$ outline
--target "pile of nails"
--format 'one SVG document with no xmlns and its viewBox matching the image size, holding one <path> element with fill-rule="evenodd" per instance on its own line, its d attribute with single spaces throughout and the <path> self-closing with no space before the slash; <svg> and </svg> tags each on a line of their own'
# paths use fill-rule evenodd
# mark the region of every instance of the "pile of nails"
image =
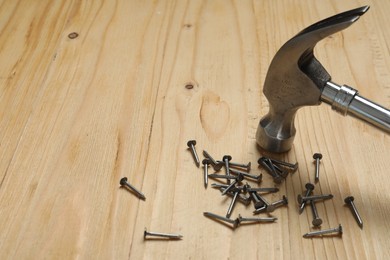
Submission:
<svg viewBox="0 0 390 260">
<path fill-rule="evenodd" d="M 235 220 L 231 218 L 232 212 L 237 201 L 247 205 L 253 202 L 254 209 L 253 214 L 264 213 L 271 213 L 278 207 L 289 204 L 286 196 L 284 196 L 280 200 L 270 203 L 264 197 L 263 193 L 278 192 L 279 188 L 271 187 L 266 188 L 262 187 L 251 187 L 247 182 L 243 184 L 243 180 L 253 181 L 260 185 L 262 178 L 262 174 L 250 174 L 251 166 L 250 162 L 246 164 L 232 162 L 232 157 L 229 155 L 224 155 L 221 161 L 216 160 L 204 149 L 203 154 L 205 158 L 202 162 L 203 166 L 204 185 L 207 189 L 209 178 L 226 181 L 226 183 L 212 183 L 211 187 L 219 189 L 222 194 L 233 197 L 227 210 L 226 216 L 222 216 L 211 212 L 204 212 L 204 216 L 208 217 L 216 221 L 224 223 L 234 229 L 245 223 L 267 223 L 274 222 L 278 219 L 274 217 L 243 217 L 239 214 Z M 334 198 L 332 194 L 327 194 L 313 195 L 314 185 L 310 182 L 305 185 L 306 191 L 297 197 L 300 215 L 304 210 L 306 205 L 310 204 L 313 217 L 312 223 L 313 227 L 317 228 L 321 226 L 323 222 L 318 213 L 315 203 L 321 201 Z M 279 184 L 288 176 L 289 172 L 295 172 L 298 168 L 298 163 L 293 164 L 278 160 L 265 157 L 259 158 L 258 163 L 273 179 L 274 183 Z M 332 236 L 341 236 L 343 231 L 341 224 L 338 227 L 329 229 L 309 232 L 303 235 L 304 238 Z M 354 198 L 349 195 L 344 201 L 351 211 L 359 226 L 363 228 L 363 222 L 353 202 Z M 196 140 L 190 140 L 187 144 L 193 156 L 196 165 L 200 168 L 200 160 L 195 148 Z M 315 153 L 313 157 L 315 164 L 315 174 L 314 179 L 316 183 L 319 182 L 319 167 L 322 156 L 320 153 Z M 209 174 L 208 171 L 210 165 L 216 173 Z M 217 173 L 224 167 L 224 174 Z"/>
<path fill-rule="evenodd" d="M 204 216 L 211 218 L 216 221 L 224 223 L 234 229 L 238 227 L 242 224 L 265 223 L 275 222 L 277 218 L 272 216 L 266 217 L 243 217 L 239 214 L 235 220 L 231 218 L 234 207 L 237 201 L 242 203 L 247 206 L 252 202 L 254 207 L 253 214 L 266 213 L 271 213 L 278 207 L 289 204 L 286 195 L 280 199 L 271 203 L 265 198 L 264 194 L 280 191 L 275 187 L 253 187 L 249 185 L 247 181 L 255 182 L 257 185 L 261 183 L 263 174 L 250 174 L 251 163 L 241 163 L 233 162 L 230 155 L 223 156 L 222 160 L 216 160 L 204 149 L 203 154 L 205 158 L 202 161 L 203 167 L 204 185 L 207 189 L 209 178 L 214 179 L 220 183 L 211 183 L 211 187 L 218 189 L 222 195 L 232 197 L 231 201 L 225 216 L 209 212 L 204 212 Z M 272 176 L 275 183 L 281 183 L 287 176 L 289 172 L 293 172 L 297 169 L 298 165 L 263 157 L 258 160 L 260 166 L 264 167 L 268 173 Z M 193 156 L 196 165 L 200 168 L 200 160 L 195 148 L 196 140 L 189 140 L 187 145 Z M 208 170 L 210 166 L 214 169 L 215 173 L 209 174 Z M 224 173 L 220 173 L 223 167 Z"/>
</svg>

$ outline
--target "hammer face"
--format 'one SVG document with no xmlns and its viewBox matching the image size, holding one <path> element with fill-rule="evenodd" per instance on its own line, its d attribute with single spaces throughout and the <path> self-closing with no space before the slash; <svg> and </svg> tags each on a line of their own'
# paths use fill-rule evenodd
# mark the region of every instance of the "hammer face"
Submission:
<svg viewBox="0 0 390 260">
<path fill-rule="evenodd" d="M 296 130 L 294 124 L 295 111 L 290 111 L 293 113 L 283 114 L 276 114 L 275 112 L 271 112 L 272 109 L 270 108 L 270 112 L 265 116 L 261 119 L 256 133 L 256 137 L 257 143 L 259 147 L 271 152 L 279 153 L 284 152 L 290 150 L 294 140 Z"/>
</svg>

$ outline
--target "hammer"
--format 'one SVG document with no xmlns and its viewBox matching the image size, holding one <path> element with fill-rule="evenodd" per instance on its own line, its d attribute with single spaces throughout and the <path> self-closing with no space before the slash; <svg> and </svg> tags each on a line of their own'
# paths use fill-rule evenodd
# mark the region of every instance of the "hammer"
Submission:
<svg viewBox="0 0 390 260">
<path fill-rule="evenodd" d="M 344 115 L 350 115 L 367 122 L 390 134 L 390 111 L 383 107 L 359 95 L 357 90 L 345 85 L 339 85 L 331 81 L 331 76 L 314 56 L 313 50 L 317 42 L 331 35 L 348 27 L 359 19 L 370 7 L 364 6 L 329 17 L 310 26 L 300 32 L 284 44 L 275 55 L 269 67 L 265 81 L 263 91 L 269 103 L 269 112 L 260 120 L 256 135 L 257 144 L 265 150 L 278 153 L 285 152 L 291 149 L 296 131 L 294 124 L 294 120 L 297 110 L 304 106 L 318 105 L 322 102 L 331 105 L 332 109 Z"/>
</svg>

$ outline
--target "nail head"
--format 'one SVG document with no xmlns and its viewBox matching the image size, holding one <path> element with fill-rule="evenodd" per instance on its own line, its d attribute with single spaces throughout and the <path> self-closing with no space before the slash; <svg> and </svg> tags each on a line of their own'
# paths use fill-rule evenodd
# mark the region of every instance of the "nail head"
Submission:
<svg viewBox="0 0 390 260">
<path fill-rule="evenodd" d="M 128 180 L 128 178 L 127 177 L 123 177 L 122 179 L 121 177 L 120 184 L 121 185 L 125 185 Z"/>
<path fill-rule="evenodd" d="M 190 140 L 187 142 L 187 146 L 190 147 L 193 145 L 195 146 L 196 144 L 196 140 Z"/>
</svg>

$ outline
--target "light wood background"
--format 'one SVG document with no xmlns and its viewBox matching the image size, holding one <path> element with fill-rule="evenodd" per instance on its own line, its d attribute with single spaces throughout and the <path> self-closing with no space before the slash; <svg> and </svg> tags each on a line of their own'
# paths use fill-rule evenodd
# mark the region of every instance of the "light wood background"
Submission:
<svg viewBox="0 0 390 260">
<path fill-rule="evenodd" d="M 322 41 L 314 51 L 336 82 L 356 87 L 362 95 L 390 108 L 390 2 L 385 0 L 360 1 L 316 0 L 285 1 L 279 0 L 152 1 L 0 0 L 0 258 L 5 259 L 272 259 L 328 258 L 333 259 L 390 259 L 390 221 L 389 136 L 355 119 L 338 115 L 325 105 L 300 109 L 296 119 L 297 135 L 292 151 L 275 157 L 300 164 L 299 170 L 280 185 L 281 192 L 266 197 L 272 202 L 287 194 L 290 206 L 274 211 L 278 223 L 245 226 L 232 230 L 203 216 L 204 210 L 225 215 L 230 200 L 223 198 L 217 190 L 203 188 L 202 170 L 196 167 L 186 145 L 188 140 L 196 138 L 199 155 L 204 148 L 219 160 L 225 154 L 231 154 L 235 161 L 252 162 L 255 174 L 263 171 L 257 168 L 257 160 L 262 154 L 257 150 L 254 137 L 260 117 L 268 111 L 268 104 L 261 91 L 269 63 L 280 46 L 305 27 L 319 20 L 343 11 L 369 4 L 372 8 L 353 26 Z M 320 183 L 316 187 L 316 193 L 333 193 L 335 199 L 316 204 L 324 221 L 322 228 L 336 227 L 340 222 L 344 228 L 343 238 L 303 239 L 302 235 L 311 230 L 311 211 L 298 215 L 296 196 L 302 192 L 306 182 L 313 181 L 314 167 L 312 156 L 316 151 L 323 154 Z M 153 231 L 179 233 L 185 237 L 182 241 L 143 241 L 144 227 Z M 352 194 L 364 220 L 364 229 L 360 230 L 342 200 Z M 141 201 L 124 189 L 119 188 L 119 179 L 125 176 L 146 195 L 146 201 Z M 232 216 L 251 216 L 251 209 L 238 204 Z M 265 174 L 262 187 L 273 186 L 271 178 Z M 67 35 L 76 31 L 79 36 L 71 40 Z"/>
</svg>

